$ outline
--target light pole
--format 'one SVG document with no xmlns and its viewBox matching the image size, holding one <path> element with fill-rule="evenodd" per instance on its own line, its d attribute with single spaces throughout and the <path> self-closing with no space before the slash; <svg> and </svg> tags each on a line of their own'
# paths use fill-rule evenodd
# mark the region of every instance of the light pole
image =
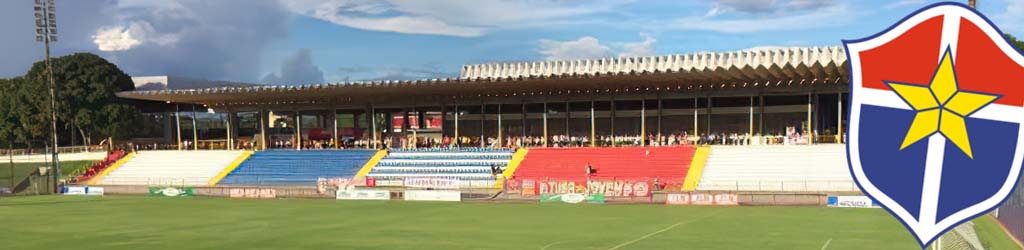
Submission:
<svg viewBox="0 0 1024 250">
<path fill-rule="evenodd" d="M 52 152 L 53 170 L 53 187 L 54 193 L 59 192 L 60 169 L 60 164 L 58 156 L 58 142 L 56 120 L 57 120 L 56 111 L 55 83 L 52 68 L 50 61 L 50 52 L 49 43 L 57 41 L 55 0 L 34 0 L 35 4 L 34 6 L 36 37 L 36 42 L 44 42 L 45 54 L 45 62 L 47 71 L 49 86 L 49 95 L 51 122 Z"/>
</svg>

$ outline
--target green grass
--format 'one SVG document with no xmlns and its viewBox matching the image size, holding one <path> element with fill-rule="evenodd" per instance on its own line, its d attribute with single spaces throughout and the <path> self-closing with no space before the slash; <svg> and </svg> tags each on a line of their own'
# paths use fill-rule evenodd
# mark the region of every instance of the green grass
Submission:
<svg viewBox="0 0 1024 250">
<path fill-rule="evenodd" d="M 47 166 L 50 164 L 39 162 L 41 163 L 14 163 L 14 182 L 17 183 L 24 179 L 29 174 L 39 167 Z M 94 161 L 62 161 L 61 164 L 62 176 L 66 176 L 76 171 L 80 171 L 88 167 Z M 0 187 L 10 187 L 11 166 L 4 158 L 0 158 Z"/>
<path fill-rule="evenodd" d="M 994 217 L 986 215 L 974 220 L 975 224 L 975 228 L 984 246 L 988 249 L 1020 249 L 1003 228 L 999 224 Z"/>
<path fill-rule="evenodd" d="M 253 200 L 199 197 L 187 198 L 155 198 L 135 196 L 77 197 L 38 196 L 30 197 L 0 198 L 0 241 L 3 249 L 370 249 L 611 249 L 701 249 L 714 250 L 737 249 L 821 249 L 830 240 L 827 249 L 919 249 L 911 235 L 891 216 L 881 209 L 848 209 L 817 207 L 713 207 L 642 205 L 599 205 L 384 202 L 289 199 L 273 200 Z M 1002 243 L 991 243 L 995 246 L 1009 246 Z"/>
</svg>

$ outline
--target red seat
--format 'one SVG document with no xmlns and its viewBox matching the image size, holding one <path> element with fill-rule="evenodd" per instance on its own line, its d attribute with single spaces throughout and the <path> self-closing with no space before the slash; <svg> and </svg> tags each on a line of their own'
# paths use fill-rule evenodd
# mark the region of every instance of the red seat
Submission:
<svg viewBox="0 0 1024 250">
<path fill-rule="evenodd" d="M 693 146 L 677 146 L 673 147 L 632 147 L 610 148 L 539 148 L 531 149 L 514 174 L 514 178 L 522 180 L 553 180 L 586 181 L 585 167 L 589 163 L 597 172 L 590 177 L 596 180 L 652 180 L 657 177 L 659 184 L 682 184 L 686 176 L 695 151 Z"/>
</svg>

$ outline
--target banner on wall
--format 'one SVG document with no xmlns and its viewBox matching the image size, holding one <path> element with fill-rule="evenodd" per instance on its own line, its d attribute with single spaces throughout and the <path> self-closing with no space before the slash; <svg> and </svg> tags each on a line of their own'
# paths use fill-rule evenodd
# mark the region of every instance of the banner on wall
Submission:
<svg viewBox="0 0 1024 250">
<path fill-rule="evenodd" d="M 453 178 L 417 178 L 405 178 L 402 185 L 406 187 L 419 188 L 446 189 L 460 189 L 460 180 Z"/>
<path fill-rule="evenodd" d="M 601 204 L 605 204 L 605 198 L 603 194 L 598 194 L 588 195 L 576 193 L 572 193 L 568 194 L 544 194 L 540 195 L 540 202 L 545 203 L 554 202 L 558 202 L 574 204 L 582 203 Z"/>
<path fill-rule="evenodd" d="M 98 195 L 102 196 L 104 193 L 104 187 L 76 186 L 64 186 L 62 192 L 65 195 Z"/>
<path fill-rule="evenodd" d="M 720 206 L 734 206 L 739 205 L 739 200 L 738 195 L 726 193 L 715 194 L 699 193 L 675 193 L 667 195 L 666 204 L 671 205 L 697 205 Z"/>
<path fill-rule="evenodd" d="M 192 187 L 149 187 L 149 196 L 159 196 L 174 197 L 178 197 L 193 196 L 193 191 Z"/>
<path fill-rule="evenodd" d="M 461 201 L 461 191 L 455 190 L 407 190 L 403 192 L 404 200 L 411 201 Z"/>
<path fill-rule="evenodd" d="M 337 190 L 336 195 L 336 199 L 341 200 L 390 200 L 390 192 L 386 190 Z"/>
<path fill-rule="evenodd" d="M 276 198 L 276 190 L 271 188 L 233 188 L 229 190 L 229 197 L 232 198 Z"/>
<path fill-rule="evenodd" d="M 651 183 L 647 181 L 637 181 L 615 180 L 610 181 L 598 180 L 594 180 L 587 182 L 563 181 L 542 181 L 524 180 L 520 182 L 511 182 L 520 185 L 519 190 L 522 195 L 568 194 L 601 194 L 605 197 L 647 197 L 651 195 Z"/>
<path fill-rule="evenodd" d="M 828 207 L 840 207 L 863 208 L 879 208 L 880 206 L 874 201 L 870 198 L 866 196 L 829 196 L 827 201 Z"/>
</svg>

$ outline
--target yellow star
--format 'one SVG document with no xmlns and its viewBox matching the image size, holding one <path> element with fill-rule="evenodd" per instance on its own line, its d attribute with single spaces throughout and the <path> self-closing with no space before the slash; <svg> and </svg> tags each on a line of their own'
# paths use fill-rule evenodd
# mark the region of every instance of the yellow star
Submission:
<svg viewBox="0 0 1024 250">
<path fill-rule="evenodd" d="M 965 117 L 978 110 L 999 98 L 997 95 L 966 92 L 958 90 L 955 70 L 949 50 L 947 50 L 930 83 L 927 87 L 923 86 L 892 82 L 886 82 L 893 90 L 917 112 L 899 150 L 901 150 L 935 133 L 939 132 L 969 157 L 973 159 L 973 155 L 965 123 Z"/>
</svg>

